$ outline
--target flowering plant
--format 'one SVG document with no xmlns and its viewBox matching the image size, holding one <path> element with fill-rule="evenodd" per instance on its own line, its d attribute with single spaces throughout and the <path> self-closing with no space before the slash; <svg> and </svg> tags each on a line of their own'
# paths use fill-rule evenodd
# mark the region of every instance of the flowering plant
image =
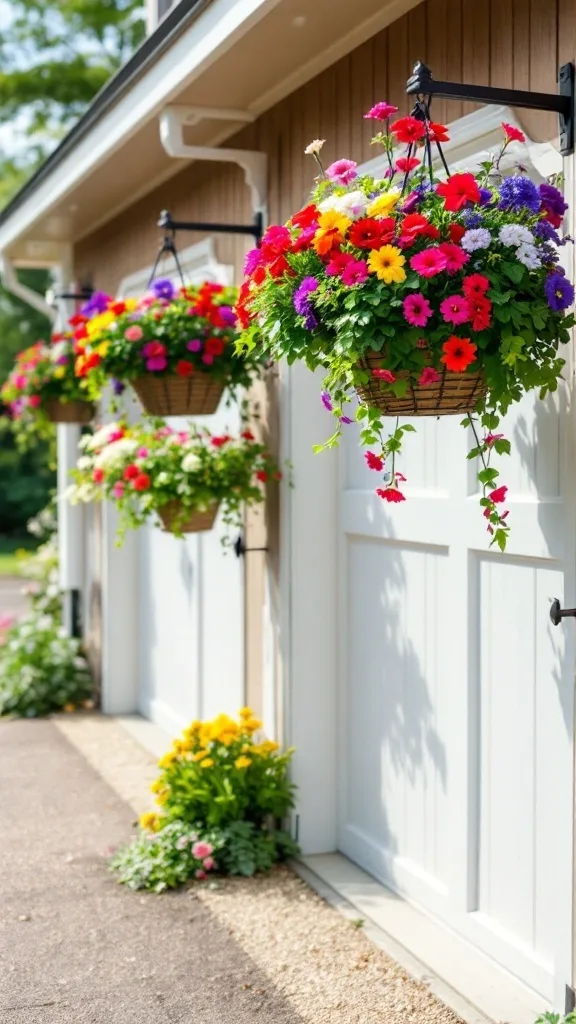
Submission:
<svg viewBox="0 0 576 1024">
<path fill-rule="evenodd" d="M 234 344 L 238 322 L 233 309 L 237 290 L 213 283 L 177 288 L 167 278 L 153 281 L 149 291 L 141 299 L 129 298 L 118 301 L 102 293 L 95 293 L 72 321 L 77 352 L 76 371 L 79 379 L 85 380 L 90 391 L 96 395 L 111 377 L 117 394 L 123 390 L 123 382 L 132 381 L 147 374 L 160 377 L 175 376 L 187 380 L 198 374 L 207 375 L 232 387 L 248 387 L 260 363 L 255 354 L 240 359 L 236 354 Z"/>
<path fill-rule="evenodd" d="M 13 421 L 16 435 L 23 444 L 29 439 L 36 443 L 39 436 L 48 438 L 52 437 L 51 418 L 49 411 L 51 403 L 89 402 L 86 382 L 78 379 L 75 373 L 74 341 L 70 333 L 54 334 L 50 344 L 40 341 L 17 355 L 14 367 L 0 391 L 0 398 L 7 408 Z M 96 399 L 100 396 L 95 388 L 92 397 Z"/>
<path fill-rule="evenodd" d="M 70 495 L 72 502 L 112 499 L 120 512 L 120 535 L 128 528 L 139 528 L 155 511 L 162 516 L 166 510 L 177 509 L 170 526 L 177 535 L 181 535 L 191 514 L 208 512 L 221 505 L 224 522 L 230 527 L 240 527 L 243 504 L 254 505 L 264 501 L 264 483 L 281 477 L 276 464 L 263 445 L 247 429 L 236 439 L 227 434 L 213 436 L 205 429 L 174 430 L 157 419 L 130 427 L 122 422 L 110 423 L 80 441 L 83 453 L 73 474 L 76 484 Z"/>
<path fill-rule="evenodd" d="M 467 412 L 463 425 L 472 427 L 476 443 L 469 456 L 480 460 L 481 503 L 493 543 L 504 549 L 509 528 L 504 504 L 507 488 L 497 485 L 498 470 L 490 464 L 492 453 L 509 453 L 509 441 L 496 431 L 502 414 L 526 392 L 537 388 L 541 396 L 556 389 L 564 362 L 557 349 L 568 340 L 574 317 L 565 313 L 574 300 L 574 289 L 559 265 L 558 247 L 566 241 L 558 234 L 567 206 L 555 184 L 535 185 L 522 174 L 502 179 L 498 168 L 508 144 L 525 138 L 515 126 L 503 124 L 504 141 L 498 157 L 482 165 L 480 173 L 455 173 L 440 182 L 432 169 L 431 146 L 448 140 L 447 127 L 430 121 L 428 107 L 419 102 L 413 116 L 390 121 L 397 108 L 380 102 L 365 116 L 383 123 L 373 142 L 383 145 L 385 158 L 382 176 L 359 175 L 354 160 L 339 160 L 323 170 L 320 139 L 308 146 L 320 170 L 310 202 L 284 225 L 269 227 L 259 248 L 248 254 L 237 310 L 244 331 L 237 346 L 243 351 L 259 350 L 274 358 L 303 359 L 311 370 L 323 365 L 327 372 L 322 400 L 338 421 L 334 435 L 318 449 L 338 444 L 343 425 L 352 421 L 344 412 L 354 387 L 362 399 L 357 410 L 368 466 L 384 477 L 376 493 L 388 502 L 404 501 L 396 460 L 405 432 L 415 427 L 398 423 L 386 436 L 382 417 L 399 413 L 413 415 Z M 394 157 L 397 144 L 408 144 L 406 156 Z"/>
</svg>

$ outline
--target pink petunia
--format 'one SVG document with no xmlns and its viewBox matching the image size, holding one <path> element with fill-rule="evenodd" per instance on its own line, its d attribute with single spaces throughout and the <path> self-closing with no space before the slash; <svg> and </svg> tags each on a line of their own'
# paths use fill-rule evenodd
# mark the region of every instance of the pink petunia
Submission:
<svg viewBox="0 0 576 1024">
<path fill-rule="evenodd" d="M 425 367 L 422 372 L 418 381 L 418 386 L 427 386 L 439 382 L 441 378 L 439 373 L 432 367 Z"/>
<path fill-rule="evenodd" d="M 435 246 L 431 246 L 411 258 L 410 263 L 411 268 L 417 272 L 421 276 L 428 278 L 435 276 L 443 271 L 447 268 L 447 257 L 440 247 Z"/>
<path fill-rule="evenodd" d="M 41 397 L 38 395 L 31 395 L 28 400 L 28 404 L 33 408 L 39 407 L 41 403 Z"/>
<path fill-rule="evenodd" d="M 495 442 L 499 440 L 504 439 L 505 435 L 503 434 L 496 434 L 488 433 L 484 439 L 484 443 L 487 447 L 491 447 Z"/>
<path fill-rule="evenodd" d="M 349 264 L 356 262 L 351 254 L 342 252 L 336 252 L 326 266 L 326 274 L 330 276 L 339 276 Z"/>
<path fill-rule="evenodd" d="M 208 857 L 203 860 L 203 868 L 207 871 L 213 870 L 216 866 L 213 857 Z"/>
<path fill-rule="evenodd" d="M 127 328 L 124 334 L 125 338 L 129 341 L 136 342 L 141 340 L 144 334 L 142 328 L 136 325 L 134 325 Z"/>
<path fill-rule="evenodd" d="M 142 458 L 146 458 L 148 455 L 148 449 L 144 447 L 140 447 L 142 448 L 139 448 L 137 453 L 138 457 Z"/>
<path fill-rule="evenodd" d="M 202 362 L 206 364 L 207 365 L 212 365 L 214 361 L 214 356 L 210 354 L 205 353 L 202 357 Z"/>
<path fill-rule="evenodd" d="M 123 481 L 117 481 L 113 487 L 113 494 L 114 498 L 118 499 L 122 498 L 125 490 L 125 485 Z"/>
<path fill-rule="evenodd" d="M 387 383 L 393 383 L 396 379 L 395 375 L 391 371 L 387 369 L 376 368 L 372 370 L 372 375 L 376 378 L 381 380 Z"/>
<path fill-rule="evenodd" d="M 186 343 L 186 347 L 189 351 L 196 352 L 200 351 L 202 348 L 202 341 L 199 339 L 193 339 Z"/>
<path fill-rule="evenodd" d="M 439 248 L 446 259 L 446 269 L 449 274 L 454 274 L 459 272 L 470 259 L 470 255 L 464 251 L 461 247 L 453 243 L 445 242 L 440 244 Z"/>
<path fill-rule="evenodd" d="M 457 295 L 447 297 L 443 300 L 440 306 L 440 311 L 445 322 L 455 324 L 463 324 L 471 319 L 471 314 L 469 302 L 464 296 Z"/>
<path fill-rule="evenodd" d="M 192 853 L 195 858 L 199 860 L 203 860 L 208 857 L 213 853 L 213 846 L 209 843 L 201 840 L 194 843 L 192 847 Z"/>
<path fill-rule="evenodd" d="M 398 107 L 392 105 L 386 102 L 378 102 L 364 115 L 364 119 L 383 121 L 387 119 L 394 114 L 398 112 Z"/>
<path fill-rule="evenodd" d="M 363 261 L 353 261 L 346 266 L 342 273 L 342 281 L 345 285 L 350 286 L 357 284 L 361 284 L 365 282 L 368 276 L 368 271 L 367 264 Z"/>
<path fill-rule="evenodd" d="M 407 296 L 403 302 L 403 310 L 406 321 L 412 326 L 425 327 L 433 311 L 426 297 L 420 293 L 414 293 Z"/>
<path fill-rule="evenodd" d="M 501 503 L 505 501 L 508 488 L 504 484 L 489 493 L 488 496 L 491 501 L 495 503 Z"/>
<path fill-rule="evenodd" d="M 341 159 L 332 163 L 326 170 L 326 176 L 337 184 L 346 185 L 353 181 L 357 176 L 357 162 L 346 159 Z"/>
</svg>

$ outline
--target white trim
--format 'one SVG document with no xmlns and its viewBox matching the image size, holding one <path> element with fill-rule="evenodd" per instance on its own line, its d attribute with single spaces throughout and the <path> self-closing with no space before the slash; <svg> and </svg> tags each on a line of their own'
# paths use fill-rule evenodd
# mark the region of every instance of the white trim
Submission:
<svg viewBox="0 0 576 1024">
<path fill-rule="evenodd" d="M 58 316 L 57 310 L 48 303 L 44 297 L 19 281 L 12 260 L 3 253 L 0 257 L 0 271 L 3 287 L 28 305 L 35 309 L 43 315 L 53 324 Z"/>
</svg>

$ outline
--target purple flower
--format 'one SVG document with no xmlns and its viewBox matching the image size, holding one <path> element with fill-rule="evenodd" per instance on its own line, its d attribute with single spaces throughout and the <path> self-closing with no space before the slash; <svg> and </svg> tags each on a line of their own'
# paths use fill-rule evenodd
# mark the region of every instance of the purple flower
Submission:
<svg viewBox="0 0 576 1024">
<path fill-rule="evenodd" d="M 340 416 L 340 423 L 348 425 L 352 423 L 353 421 L 350 417 L 346 416 L 342 416 L 341 418 Z"/>
<path fill-rule="evenodd" d="M 564 310 L 574 302 L 574 287 L 560 271 L 555 271 L 547 277 L 545 284 L 545 291 L 547 300 L 551 309 L 558 312 Z"/>
<path fill-rule="evenodd" d="M 173 299 L 176 292 L 176 290 L 172 282 L 168 279 L 158 279 L 152 282 L 151 289 L 157 299 L 165 299 L 169 301 Z"/>
<path fill-rule="evenodd" d="M 543 209 L 551 212 L 561 218 L 568 208 L 568 204 L 564 200 L 562 193 L 556 187 L 546 183 L 539 185 L 539 193 Z"/>
<path fill-rule="evenodd" d="M 332 402 L 329 394 L 326 390 L 321 393 L 321 400 L 323 404 L 327 411 L 332 412 L 333 408 Z"/>
<path fill-rule="evenodd" d="M 483 217 L 479 212 L 472 209 L 465 208 L 461 214 L 463 220 L 468 229 L 474 229 L 480 227 L 483 222 Z"/>
<path fill-rule="evenodd" d="M 202 348 L 202 341 L 199 339 L 194 339 L 186 343 L 186 347 L 189 351 L 194 352 L 199 352 Z"/>
<path fill-rule="evenodd" d="M 549 243 L 546 242 L 538 249 L 544 263 L 557 263 L 560 258 L 558 251 Z"/>
<path fill-rule="evenodd" d="M 493 203 L 494 198 L 491 189 L 481 188 L 479 190 L 480 194 L 480 198 L 479 203 L 480 206 L 486 206 Z"/>
<path fill-rule="evenodd" d="M 311 276 L 304 278 L 301 284 L 294 294 L 293 299 L 294 308 L 297 314 L 305 317 L 305 325 L 308 330 L 314 330 L 318 325 L 318 321 L 313 312 L 309 297 L 318 287 L 319 283 L 317 279 Z"/>
<path fill-rule="evenodd" d="M 262 263 L 263 259 L 261 250 L 258 248 L 252 248 L 246 255 L 244 265 L 244 272 L 247 276 L 252 274 L 258 266 Z"/>
<path fill-rule="evenodd" d="M 540 211 L 541 197 L 537 187 L 530 179 L 520 176 L 511 176 L 504 179 L 499 189 L 500 195 L 499 208 L 509 210 L 519 210 L 526 209 L 535 214 Z"/>
<path fill-rule="evenodd" d="M 112 386 L 114 394 L 118 396 L 122 394 L 125 390 L 125 385 L 120 381 L 116 379 L 112 379 Z"/>
<path fill-rule="evenodd" d="M 66 365 L 68 362 L 68 356 L 66 355 L 62 355 L 64 356 L 59 357 L 57 361 L 57 365 L 60 366 Z"/>
<path fill-rule="evenodd" d="M 561 245 L 563 240 L 562 240 L 553 226 L 548 220 L 543 219 L 538 222 L 532 230 L 535 236 L 546 241 L 552 241 L 557 245 Z"/>
<path fill-rule="evenodd" d="M 305 316 L 305 328 L 311 331 L 318 327 L 318 320 L 314 313 L 310 310 Z"/>
<path fill-rule="evenodd" d="M 410 193 L 402 206 L 402 213 L 409 214 L 414 212 L 417 206 L 422 199 L 422 195 L 417 190 Z"/>
<path fill-rule="evenodd" d="M 112 297 L 100 291 L 96 291 L 87 302 L 83 304 L 80 311 L 83 315 L 91 317 L 104 312 L 107 308 L 109 303 L 112 301 Z"/>
<path fill-rule="evenodd" d="M 223 319 L 228 326 L 235 326 L 236 322 L 236 316 L 232 307 L 225 305 L 219 306 L 219 311 Z"/>
</svg>

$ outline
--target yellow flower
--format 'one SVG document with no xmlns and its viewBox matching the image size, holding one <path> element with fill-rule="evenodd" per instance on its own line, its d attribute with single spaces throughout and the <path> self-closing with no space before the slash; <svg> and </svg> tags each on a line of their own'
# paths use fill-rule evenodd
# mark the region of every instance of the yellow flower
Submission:
<svg viewBox="0 0 576 1024">
<path fill-rule="evenodd" d="M 214 762 L 212 758 L 209 757 L 205 758 L 200 762 L 200 766 L 203 768 L 209 768 L 213 766 Z"/>
<path fill-rule="evenodd" d="M 146 812 L 140 816 L 139 822 L 142 828 L 149 831 L 156 831 L 158 826 L 159 819 L 157 814 L 154 812 Z"/>
<path fill-rule="evenodd" d="M 238 735 L 238 726 L 228 715 L 219 715 L 214 721 L 211 726 L 211 738 L 216 741 L 229 745 Z"/>
<path fill-rule="evenodd" d="M 95 352 L 101 356 L 104 357 L 107 355 L 110 345 L 111 344 L 107 341 L 101 343 L 95 347 Z"/>
<path fill-rule="evenodd" d="M 128 298 L 124 300 L 127 310 L 131 312 L 137 308 L 139 301 L 137 298 Z"/>
<path fill-rule="evenodd" d="M 243 729 L 248 732 L 254 732 L 262 727 L 262 721 L 254 717 L 252 717 L 244 721 L 243 725 Z"/>
<path fill-rule="evenodd" d="M 192 761 L 197 762 L 201 761 L 209 756 L 209 751 L 205 749 L 201 749 L 196 753 L 192 756 Z"/>
<path fill-rule="evenodd" d="M 156 796 L 156 803 L 160 805 L 165 803 L 169 797 L 169 789 L 165 788 Z"/>
<path fill-rule="evenodd" d="M 405 280 L 407 274 L 403 268 L 405 262 L 405 258 L 401 253 L 400 249 L 391 245 L 386 245 L 378 250 L 372 250 L 368 260 L 368 265 L 369 271 L 376 274 L 378 278 L 388 284 L 395 283 L 399 283 Z"/>
<path fill-rule="evenodd" d="M 188 739 L 194 738 L 202 727 L 202 722 L 195 720 L 187 727 L 183 731 L 183 738 Z"/>
<path fill-rule="evenodd" d="M 280 745 L 276 742 L 271 740 L 266 740 L 260 744 L 258 748 L 259 752 L 265 755 L 270 754 L 278 750 Z"/>
<path fill-rule="evenodd" d="M 251 759 L 241 754 L 235 761 L 235 766 L 239 769 L 248 768 L 252 763 Z"/>
<path fill-rule="evenodd" d="M 401 196 L 400 192 L 396 190 L 385 193 L 373 201 L 367 209 L 367 215 L 372 217 L 387 216 L 393 210 Z"/>
<path fill-rule="evenodd" d="M 151 793 L 158 793 L 162 792 L 164 788 L 161 779 L 156 779 L 150 787 Z"/>
<path fill-rule="evenodd" d="M 61 366 L 62 367 L 57 367 L 54 372 L 54 377 L 58 379 L 62 379 L 65 375 L 66 371 L 65 367 Z"/>
<path fill-rule="evenodd" d="M 240 719 L 244 719 L 253 717 L 253 712 L 251 708 L 246 706 L 240 710 L 239 715 Z"/>
<path fill-rule="evenodd" d="M 334 210 L 328 210 L 320 216 L 318 221 L 319 227 L 314 237 L 313 244 L 315 249 L 320 255 L 325 254 L 331 250 L 334 246 L 344 241 L 345 235 L 352 222 L 350 219 Z"/>
<path fill-rule="evenodd" d="M 167 752 L 160 760 L 157 765 L 161 768 L 167 768 L 171 766 L 178 756 L 176 752 L 172 750 Z"/>
</svg>

